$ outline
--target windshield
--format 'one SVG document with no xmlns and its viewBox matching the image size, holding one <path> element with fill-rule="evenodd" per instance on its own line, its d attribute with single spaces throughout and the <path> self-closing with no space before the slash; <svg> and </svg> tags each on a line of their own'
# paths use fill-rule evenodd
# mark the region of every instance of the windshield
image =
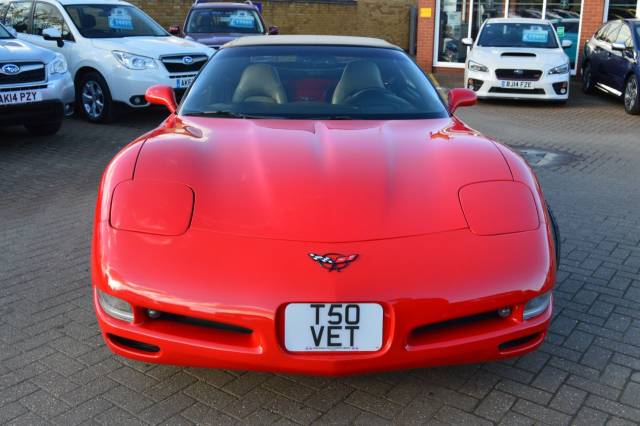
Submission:
<svg viewBox="0 0 640 426">
<path fill-rule="evenodd" d="M 231 33 L 250 34 L 264 34 L 264 29 L 262 23 L 256 11 L 245 9 L 218 9 L 208 8 L 206 9 L 192 9 L 187 22 L 185 32 L 188 33 L 222 33 L 227 34 Z"/>
<path fill-rule="evenodd" d="M 1 23 L 0 26 L 0 39 L 9 39 L 14 37 L 5 29 L 5 28 Z"/>
<path fill-rule="evenodd" d="M 530 48 L 558 48 L 558 46 L 554 31 L 550 25 L 541 23 L 530 24 L 520 23 L 488 23 L 484 27 L 477 44 L 478 46 L 489 47 L 507 47 Z"/>
<path fill-rule="evenodd" d="M 634 28 L 635 28 L 636 37 L 637 43 L 636 41 L 636 46 L 640 46 L 640 24 L 636 24 Z"/>
<path fill-rule="evenodd" d="M 137 36 L 167 36 L 169 35 L 162 27 L 141 11 L 135 7 L 123 5 L 104 4 L 74 5 L 64 6 L 79 31 L 85 38 L 117 38 Z"/>
<path fill-rule="evenodd" d="M 212 58 L 195 81 L 181 107 L 181 115 L 194 115 L 263 118 L 322 119 L 402 119 L 447 117 L 448 113 L 433 86 L 417 66 L 403 52 L 396 49 L 306 45 L 302 46 L 250 46 L 223 49 Z"/>
</svg>

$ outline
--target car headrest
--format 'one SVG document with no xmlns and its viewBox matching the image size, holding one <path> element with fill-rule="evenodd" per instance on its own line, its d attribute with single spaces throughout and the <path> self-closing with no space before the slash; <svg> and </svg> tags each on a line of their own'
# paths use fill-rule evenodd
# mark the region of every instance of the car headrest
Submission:
<svg viewBox="0 0 640 426">
<path fill-rule="evenodd" d="M 84 14 L 80 16 L 80 18 L 81 28 L 85 30 L 87 29 L 91 29 L 95 28 L 96 24 L 96 18 L 92 15 L 88 15 Z"/>
<path fill-rule="evenodd" d="M 373 62 L 365 60 L 352 61 L 345 67 L 340 80 L 335 88 L 332 100 L 332 104 L 341 104 L 349 97 L 360 90 L 372 88 L 384 88 L 384 84 L 378 66 Z"/>
<path fill-rule="evenodd" d="M 287 102 L 286 94 L 277 71 L 275 68 L 267 64 L 252 64 L 245 69 L 235 90 L 232 101 L 235 103 L 242 102 L 265 102 L 282 104 Z"/>
</svg>

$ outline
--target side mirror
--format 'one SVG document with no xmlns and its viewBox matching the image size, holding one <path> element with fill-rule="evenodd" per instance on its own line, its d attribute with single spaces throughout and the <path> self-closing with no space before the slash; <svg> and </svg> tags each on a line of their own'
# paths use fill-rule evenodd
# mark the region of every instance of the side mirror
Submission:
<svg viewBox="0 0 640 426">
<path fill-rule="evenodd" d="M 459 107 L 470 106 L 477 104 L 477 97 L 475 92 L 469 89 L 461 88 L 454 88 L 449 91 L 448 96 L 448 106 L 450 113 L 454 113 Z"/>
<path fill-rule="evenodd" d="M 275 26 L 272 26 L 268 28 L 268 34 L 271 35 L 278 35 L 279 33 L 279 27 Z"/>
<path fill-rule="evenodd" d="M 474 42 L 473 38 L 468 37 L 461 39 L 462 44 L 466 46 L 472 46 Z"/>
<path fill-rule="evenodd" d="M 150 104 L 163 105 L 168 108 L 171 114 L 175 113 L 177 109 L 177 104 L 174 92 L 172 88 L 168 86 L 162 85 L 155 85 L 148 88 L 145 94 L 145 98 Z"/>
<path fill-rule="evenodd" d="M 617 51 L 623 52 L 627 49 L 626 48 L 625 44 L 616 42 L 615 42 L 611 44 L 611 46 L 612 50 Z"/>
<path fill-rule="evenodd" d="M 567 39 L 563 40 L 562 39 L 561 45 L 564 49 L 572 47 L 573 43 L 571 40 L 565 40 Z"/>
<path fill-rule="evenodd" d="M 47 28 L 42 31 L 42 36 L 44 40 L 51 41 L 56 41 L 58 47 L 62 47 L 64 46 L 64 42 L 62 36 L 61 31 L 55 28 L 51 27 L 52 28 Z"/>
<path fill-rule="evenodd" d="M 179 25 L 175 24 L 169 26 L 168 31 L 171 35 L 178 36 L 182 35 L 181 34 L 181 30 Z"/>
</svg>

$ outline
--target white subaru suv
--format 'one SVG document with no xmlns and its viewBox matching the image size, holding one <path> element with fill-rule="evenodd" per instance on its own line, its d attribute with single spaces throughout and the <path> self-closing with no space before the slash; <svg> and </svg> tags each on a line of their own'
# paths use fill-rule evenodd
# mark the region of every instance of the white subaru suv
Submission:
<svg viewBox="0 0 640 426">
<path fill-rule="evenodd" d="M 569 97 L 570 59 L 563 50 L 571 46 L 571 41 L 565 40 L 561 43 L 551 23 L 547 20 L 519 18 L 494 18 L 485 21 L 476 40 L 468 38 L 463 39 L 463 44 L 472 46 L 465 64 L 465 85 L 470 89 L 474 90 L 479 98 L 503 98 L 534 99 L 565 102 Z"/>
<path fill-rule="evenodd" d="M 105 123 L 114 120 L 119 105 L 124 104 L 134 108 L 148 106 L 144 96 L 147 87 L 158 84 L 169 85 L 175 89 L 178 97 L 186 90 L 200 69 L 215 51 L 196 42 L 172 36 L 157 23 L 138 8 L 122 0 L 0 0 L 0 20 L 17 31 L 19 38 L 64 54 L 75 83 L 76 101 L 79 111 L 88 121 Z M 49 29 L 54 29 L 61 34 L 59 38 L 51 37 Z"/>
</svg>

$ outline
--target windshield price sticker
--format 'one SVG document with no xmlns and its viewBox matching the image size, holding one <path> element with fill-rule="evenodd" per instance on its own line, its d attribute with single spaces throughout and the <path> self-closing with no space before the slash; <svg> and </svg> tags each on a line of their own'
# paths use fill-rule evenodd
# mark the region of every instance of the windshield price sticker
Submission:
<svg viewBox="0 0 640 426">
<path fill-rule="evenodd" d="M 565 28 L 561 26 L 560 26 L 556 28 L 557 34 L 560 38 L 564 37 L 565 33 Z"/>
<path fill-rule="evenodd" d="M 121 8 L 114 8 L 108 18 L 108 24 L 111 29 L 122 30 L 133 30 L 133 21 L 131 16 L 127 13 L 125 9 Z"/>
<path fill-rule="evenodd" d="M 522 41 L 526 43 L 548 43 L 548 31 L 542 29 L 534 28 L 535 29 L 523 30 L 522 37 Z"/>
<path fill-rule="evenodd" d="M 253 16 L 243 11 L 238 13 L 231 16 L 229 24 L 229 27 L 238 28 L 242 28 L 249 29 L 254 28 L 255 20 Z"/>
</svg>

